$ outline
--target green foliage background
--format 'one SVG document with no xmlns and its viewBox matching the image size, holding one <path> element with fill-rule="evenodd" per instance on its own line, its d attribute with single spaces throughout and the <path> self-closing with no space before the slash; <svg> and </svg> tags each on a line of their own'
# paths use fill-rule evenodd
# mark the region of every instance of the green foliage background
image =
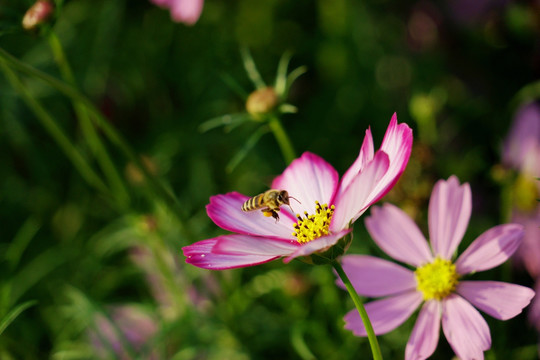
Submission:
<svg viewBox="0 0 540 360">
<path fill-rule="evenodd" d="M 297 261 L 285 266 L 279 260 L 259 267 L 213 272 L 185 265 L 181 247 L 225 232 L 211 222 L 204 209 L 211 195 L 233 191 L 257 195 L 287 166 L 274 137 L 266 133 L 233 170 L 226 167 L 261 123 L 249 121 L 230 132 L 219 128 L 202 133 L 199 126 L 210 118 L 244 112 L 244 97 L 229 85 L 235 81 L 247 94 L 255 89 L 244 69 L 240 48 L 248 48 L 265 82 L 272 83 L 282 54 L 292 52 L 291 69 L 306 65 L 308 71 L 294 83 L 287 101 L 299 109 L 280 118 L 299 156 L 304 150 L 320 154 L 342 174 L 357 156 L 366 128 L 371 127 L 377 147 L 393 113 L 414 129 L 414 151 L 407 169 L 398 185 L 384 200 L 396 203 L 425 225 L 428 196 L 435 181 L 455 174 L 473 187 L 473 217 L 462 248 L 489 227 L 507 221 L 508 207 L 503 198 L 506 175 L 500 176 L 501 145 L 517 105 L 539 94 L 534 86 L 540 70 L 540 18 L 537 5 L 527 1 L 486 1 L 486 10 L 466 20 L 454 15 L 455 1 L 321 0 L 206 0 L 201 19 L 192 27 L 171 22 L 168 12 L 142 0 L 58 0 L 53 21 L 36 32 L 24 32 L 19 23 L 32 1 L 0 1 L 0 47 L 20 62 L 65 82 L 50 47 L 51 32 L 57 36 L 72 69 L 77 88 L 101 111 L 105 118 L 163 187 L 151 185 L 127 154 L 100 126 L 95 130 L 121 181 L 117 188 L 108 183 L 110 172 L 104 170 L 79 119 L 72 100 L 44 81 L 8 62 L 0 80 L 0 319 L 21 310 L 0 336 L 0 359 L 72 359 L 121 358 L 110 344 L 96 350 L 96 330 L 106 345 L 106 332 L 96 324 L 96 318 L 115 320 L 112 308 L 132 304 L 157 324 L 157 334 L 139 349 L 120 337 L 128 359 L 370 359 L 368 341 L 344 331 L 342 316 L 354 306 L 346 293 L 336 287 L 330 267 L 311 267 Z M 535 359 L 537 335 L 523 314 L 505 323 L 488 318 L 494 342 L 487 359 Z M 100 191 L 87 183 L 8 78 L 10 70 L 45 109 L 89 165 L 107 185 L 108 191 Z M 402 358 L 414 318 L 379 340 L 386 359 Z M 532 285 L 532 279 L 507 265 L 476 277 Z M 368 236 L 359 219 L 350 253 L 368 253 L 384 256 Z M 447 359 L 454 355 L 442 336 L 434 358 Z M 176 204 L 161 190 L 164 186 L 179 200 Z M 155 284 L 160 283 L 161 298 L 155 299 Z"/>
</svg>

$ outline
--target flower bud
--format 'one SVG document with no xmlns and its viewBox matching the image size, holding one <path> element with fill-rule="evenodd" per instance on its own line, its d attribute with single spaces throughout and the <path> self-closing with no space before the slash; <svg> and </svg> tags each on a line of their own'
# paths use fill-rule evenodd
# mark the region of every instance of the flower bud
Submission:
<svg viewBox="0 0 540 360">
<path fill-rule="evenodd" d="M 277 106 L 279 102 L 279 98 L 274 88 L 270 87 L 260 89 L 256 90 L 249 95 L 246 102 L 246 109 L 248 113 L 256 117 L 262 114 L 267 113 L 271 111 Z"/>
<path fill-rule="evenodd" d="M 31 30 L 35 29 L 39 25 L 45 23 L 50 17 L 54 9 L 53 5 L 50 1 L 46 0 L 38 0 L 31 6 L 25 14 L 22 21 L 22 25 L 25 30 Z"/>
</svg>

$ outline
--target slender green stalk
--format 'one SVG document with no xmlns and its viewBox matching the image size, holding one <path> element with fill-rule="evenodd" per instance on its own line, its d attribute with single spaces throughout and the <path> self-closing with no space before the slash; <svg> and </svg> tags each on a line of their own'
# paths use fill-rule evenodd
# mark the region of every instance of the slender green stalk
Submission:
<svg viewBox="0 0 540 360">
<path fill-rule="evenodd" d="M 280 120 L 275 116 L 271 116 L 268 122 L 269 126 L 275 137 L 281 150 L 283 156 L 286 163 L 289 164 L 296 158 L 296 155 L 290 139 L 283 127 Z"/>
<path fill-rule="evenodd" d="M 80 100 L 72 99 L 73 106 L 85 138 L 93 152 L 97 160 L 111 187 L 112 191 L 122 205 L 127 205 L 129 202 L 129 194 L 122 178 L 119 174 L 106 149 L 99 137 L 89 116 L 89 114 L 84 105 Z M 54 56 L 54 59 L 60 70 L 63 79 L 69 84 L 76 87 L 76 82 L 72 71 L 62 46 L 58 38 L 54 32 L 50 31 L 48 35 L 48 40 Z"/>
<path fill-rule="evenodd" d="M 92 102 L 73 87 L 45 73 L 22 62 L 1 48 L 0 49 L 0 63 L 4 63 L 14 69 L 33 77 L 38 78 L 65 95 L 74 100 L 81 102 L 92 117 L 91 118 L 104 133 L 112 143 L 118 147 L 130 161 L 131 161 L 141 170 L 145 177 L 150 188 L 154 195 L 164 200 L 165 204 L 174 210 L 173 213 L 177 215 L 182 214 L 182 206 L 174 194 L 152 175 L 144 165 L 136 152 L 132 150 L 127 141 L 110 124 L 96 108 Z"/>
<path fill-rule="evenodd" d="M 26 87 L 1 57 L 0 59 L 0 66 L 6 77 L 28 106 L 34 113 L 45 129 L 56 142 L 70 160 L 86 182 L 93 187 L 104 193 L 108 194 L 109 190 L 98 175 L 94 171 L 76 147 L 71 142 L 67 136 L 45 109 L 41 105 L 38 101 L 35 100 Z"/>
<path fill-rule="evenodd" d="M 334 261 L 333 266 L 336 271 L 344 284 L 350 295 L 358 311 L 363 323 L 367 333 L 373 357 L 374 360 L 382 360 L 382 356 L 378 342 L 372 326 L 367 313 L 365 309 L 359 296 L 355 290 L 346 274 L 341 266 L 338 261 Z"/>
</svg>

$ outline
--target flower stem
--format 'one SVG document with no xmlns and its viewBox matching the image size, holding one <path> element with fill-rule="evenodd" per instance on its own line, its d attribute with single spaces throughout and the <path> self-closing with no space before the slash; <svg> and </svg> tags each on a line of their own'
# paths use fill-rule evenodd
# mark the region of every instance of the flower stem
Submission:
<svg viewBox="0 0 540 360">
<path fill-rule="evenodd" d="M 26 87 L 5 62 L 0 59 L 0 67 L 3 71 L 6 77 L 13 87 L 20 95 L 27 105 L 34 113 L 36 117 L 41 123 L 46 130 L 71 161 L 82 177 L 88 184 L 106 194 L 109 194 L 109 190 L 98 175 L 94 171 L 80 152 L 70 140 L 61 128 L 57 124 L 50 114 L 44 108 L 39 102 L 35 100 Z"/>
<path fill-rule="evenodd" d="M 367 333 L 373 357 L 374 360 L 382 360 L 382 356 L 378 342 L 372 326 L 367 313 L 358 294 L 355 290 L 346 274 L 341 266 L 338 261 L 334 261 L 332 264 L 345 286 L 349 293 L 358 311 L 363 323 Z"/>
<path fill-rule="evenodd" d="M 289 164 L 296 158 L 296 155 L 290 139 L 284 129 L 279 118 L 275 116 L 271 116 L 268 121 L 269 126 L 275 137 L 281 150 L 283 156 L 286 163 Z"/>
<path fill-rule="evenodd" d="M 16 70 L 33 77 L 40 79 L 63 94 L 75 101 L 79 102 L 84 106 L 95 126 L 101 130 L 111 143 L 118 147 L 122 153 L 140 169 L 148 182 L 150 190 L 168 206 L 181 221 L 183 214 L 183 209 L 179 201 L 171 190 L 167 187 L 153 175 L 149 171 L 146 166 L 143 165 L 139 155 L 132 149 L 128 143 L 122 136 L 109 122 L 94 105 L 91 101 L 72 86 L 33 67 L 19 60 L 0 47 L 0 65 L 3 65 L 5 71 L 15 76 L 12 70 Z"/>
<path fill-rule="evenodd" d="M 109 156 L 105 147 L 101 141 L 94 127 L 89 113 L 82 102 L 76 99 L 72 99 L 73 106 L 85 138 L 93 152 L 103 172 L 107 178 L 117 199 L 121 204 L 126 205 L 129 203 L 129 195 L 125 185 L 114 164 Z M 56 62 L 60 70 L 63 79 L 69 84 L 76 87 L 76 82 L 72 71 L 62 46 L 58 38 L 54 32 L 50 31 L 48 35 L 48 40 Z"/>
</svg>

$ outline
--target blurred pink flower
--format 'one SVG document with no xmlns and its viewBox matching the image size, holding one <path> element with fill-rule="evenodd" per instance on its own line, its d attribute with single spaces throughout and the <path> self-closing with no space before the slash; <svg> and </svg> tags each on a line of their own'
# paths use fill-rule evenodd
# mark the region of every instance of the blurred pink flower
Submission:
<svg viewBox="0 0 540 360">
<path fill-rule="evenodd" d="M 99 358 L 108 359 L 112 358 L 124 360 L 133 359 L 135 354 L 130 354 L 129 348 L 137 353 L 136 358 L 154 359 L 158 358 L 151 341 L 158 329 L 156 322 L 143 308 L 135 305 L 123 305 L 112 307 L 110 311 L 110 318 L 102 314 L 97 315 L 95 319 L 95 329 L 90 332 L 89 336 Z"/>
<path fill-rule="evenodd" d="M 398 327 L 424 302 L 405 350 L 405 359 L 426 359 L 434 353 L 438 342 L 441 322 L 444 335 L 459 359 L 483 359 L 483 352 L 491 348 L 491 338 L 488 324 L 473 306 L 498 319 L 505 320 L 518 315 L 534 296 L 534 291 L 519 285 L 494 281 L 461 281 L 464 275 L 493 268 L 507 260 L 519 245 L 523 234 L 522 226 L 515 224 L 500 225 L 483 232 L 453 263 L 452 258 L 466 230 L 471 213 L 471 192 L 468 184 L 461 185 L 454 175 L 446 181 L 441 180 L 435 185 L 430 199 L 428 221 L 430 240 L 429 245 L 415 223 L 401 209 L 389 204 L 373 208 L 371 216 L 365 220 L 369 233 L 380 248 L 394 259 L 415 267 L 413 271 L 389 261 L 370 256 L 350 255 L 343 257 L 343 267 L 359 294 L 371 297 L 386 297 L 366 304 L 366 309 L 376 334 L 384 334 Z M 365 329 L 357 311 L 352 309 L 345 317 L 346 328 L 353 331 L 355 335 L 366 336 Z M 338 286 L 345 287 L 339 279 Z"/>
<path fill-rule="evenodd" d="M 282 257 L 288 262 L 294 258 L 323 252 L 329 249 L 352 230 L 348 226 L 365 212 L 370 205 L 377 201 L 390 190 L 406 167 L 412 147 L 412 130 L 405 124 L 397 124 L 397 114 L 393 114 L 380 149 L 375 153 L 370 129 L 367 130 L 358 158 L 347 171 L 340 181 L 336 170 L 326 161 L 314 154 L 307 152 L 290 164 L 281 175 L 274 179 L 271 188 L 287 190 L 289 194 L 300 202 L 293 205 L 305 217 L 295 216 L 286 206 L 282 207 L 280 221 L 276 223 L 273 219 L 263 216 L 260 211 L 244 212 L 240 209 L 248 197 L 235 192 L 211 197 L 207 210 L 208 215 L 218 226 L 235 233 L 201 241 L 183 248 L 186 262 L 202 268 L 211 269 L 226 269 L 256 265 Z"/>
<path fill-rule="evenodd" d="M 169 9 L 171 14 L 171 18 L 176 22 L 181 22 L 186 24 L 191 25 L 195 24 L 198 20 L 201 14 L 203 8 L 204 0 L 149 0 L 153 3 L 163 8 Z"/>
<path fill-rule="evenodd" d="M 524 227 L 524 235 L 523 240 L 520 246 L 517 250 L 513 258 L 518 264 L 522 264 L 531 276 L 531 277 L 536 278 L 540 277 L 540 205 L 532 213 L 526 213 L 514 210 L 512 216 L 512 222 L 523 225 Z"/>
<path fill-rule="evenodd" d="M 513 124 L 505 141 L 503 151 L 503 164 L 534 177 L 540 177 L 540 106 L 536 103 L 528 103 L 519 108 L 514 118 Z"/>
</svg>

